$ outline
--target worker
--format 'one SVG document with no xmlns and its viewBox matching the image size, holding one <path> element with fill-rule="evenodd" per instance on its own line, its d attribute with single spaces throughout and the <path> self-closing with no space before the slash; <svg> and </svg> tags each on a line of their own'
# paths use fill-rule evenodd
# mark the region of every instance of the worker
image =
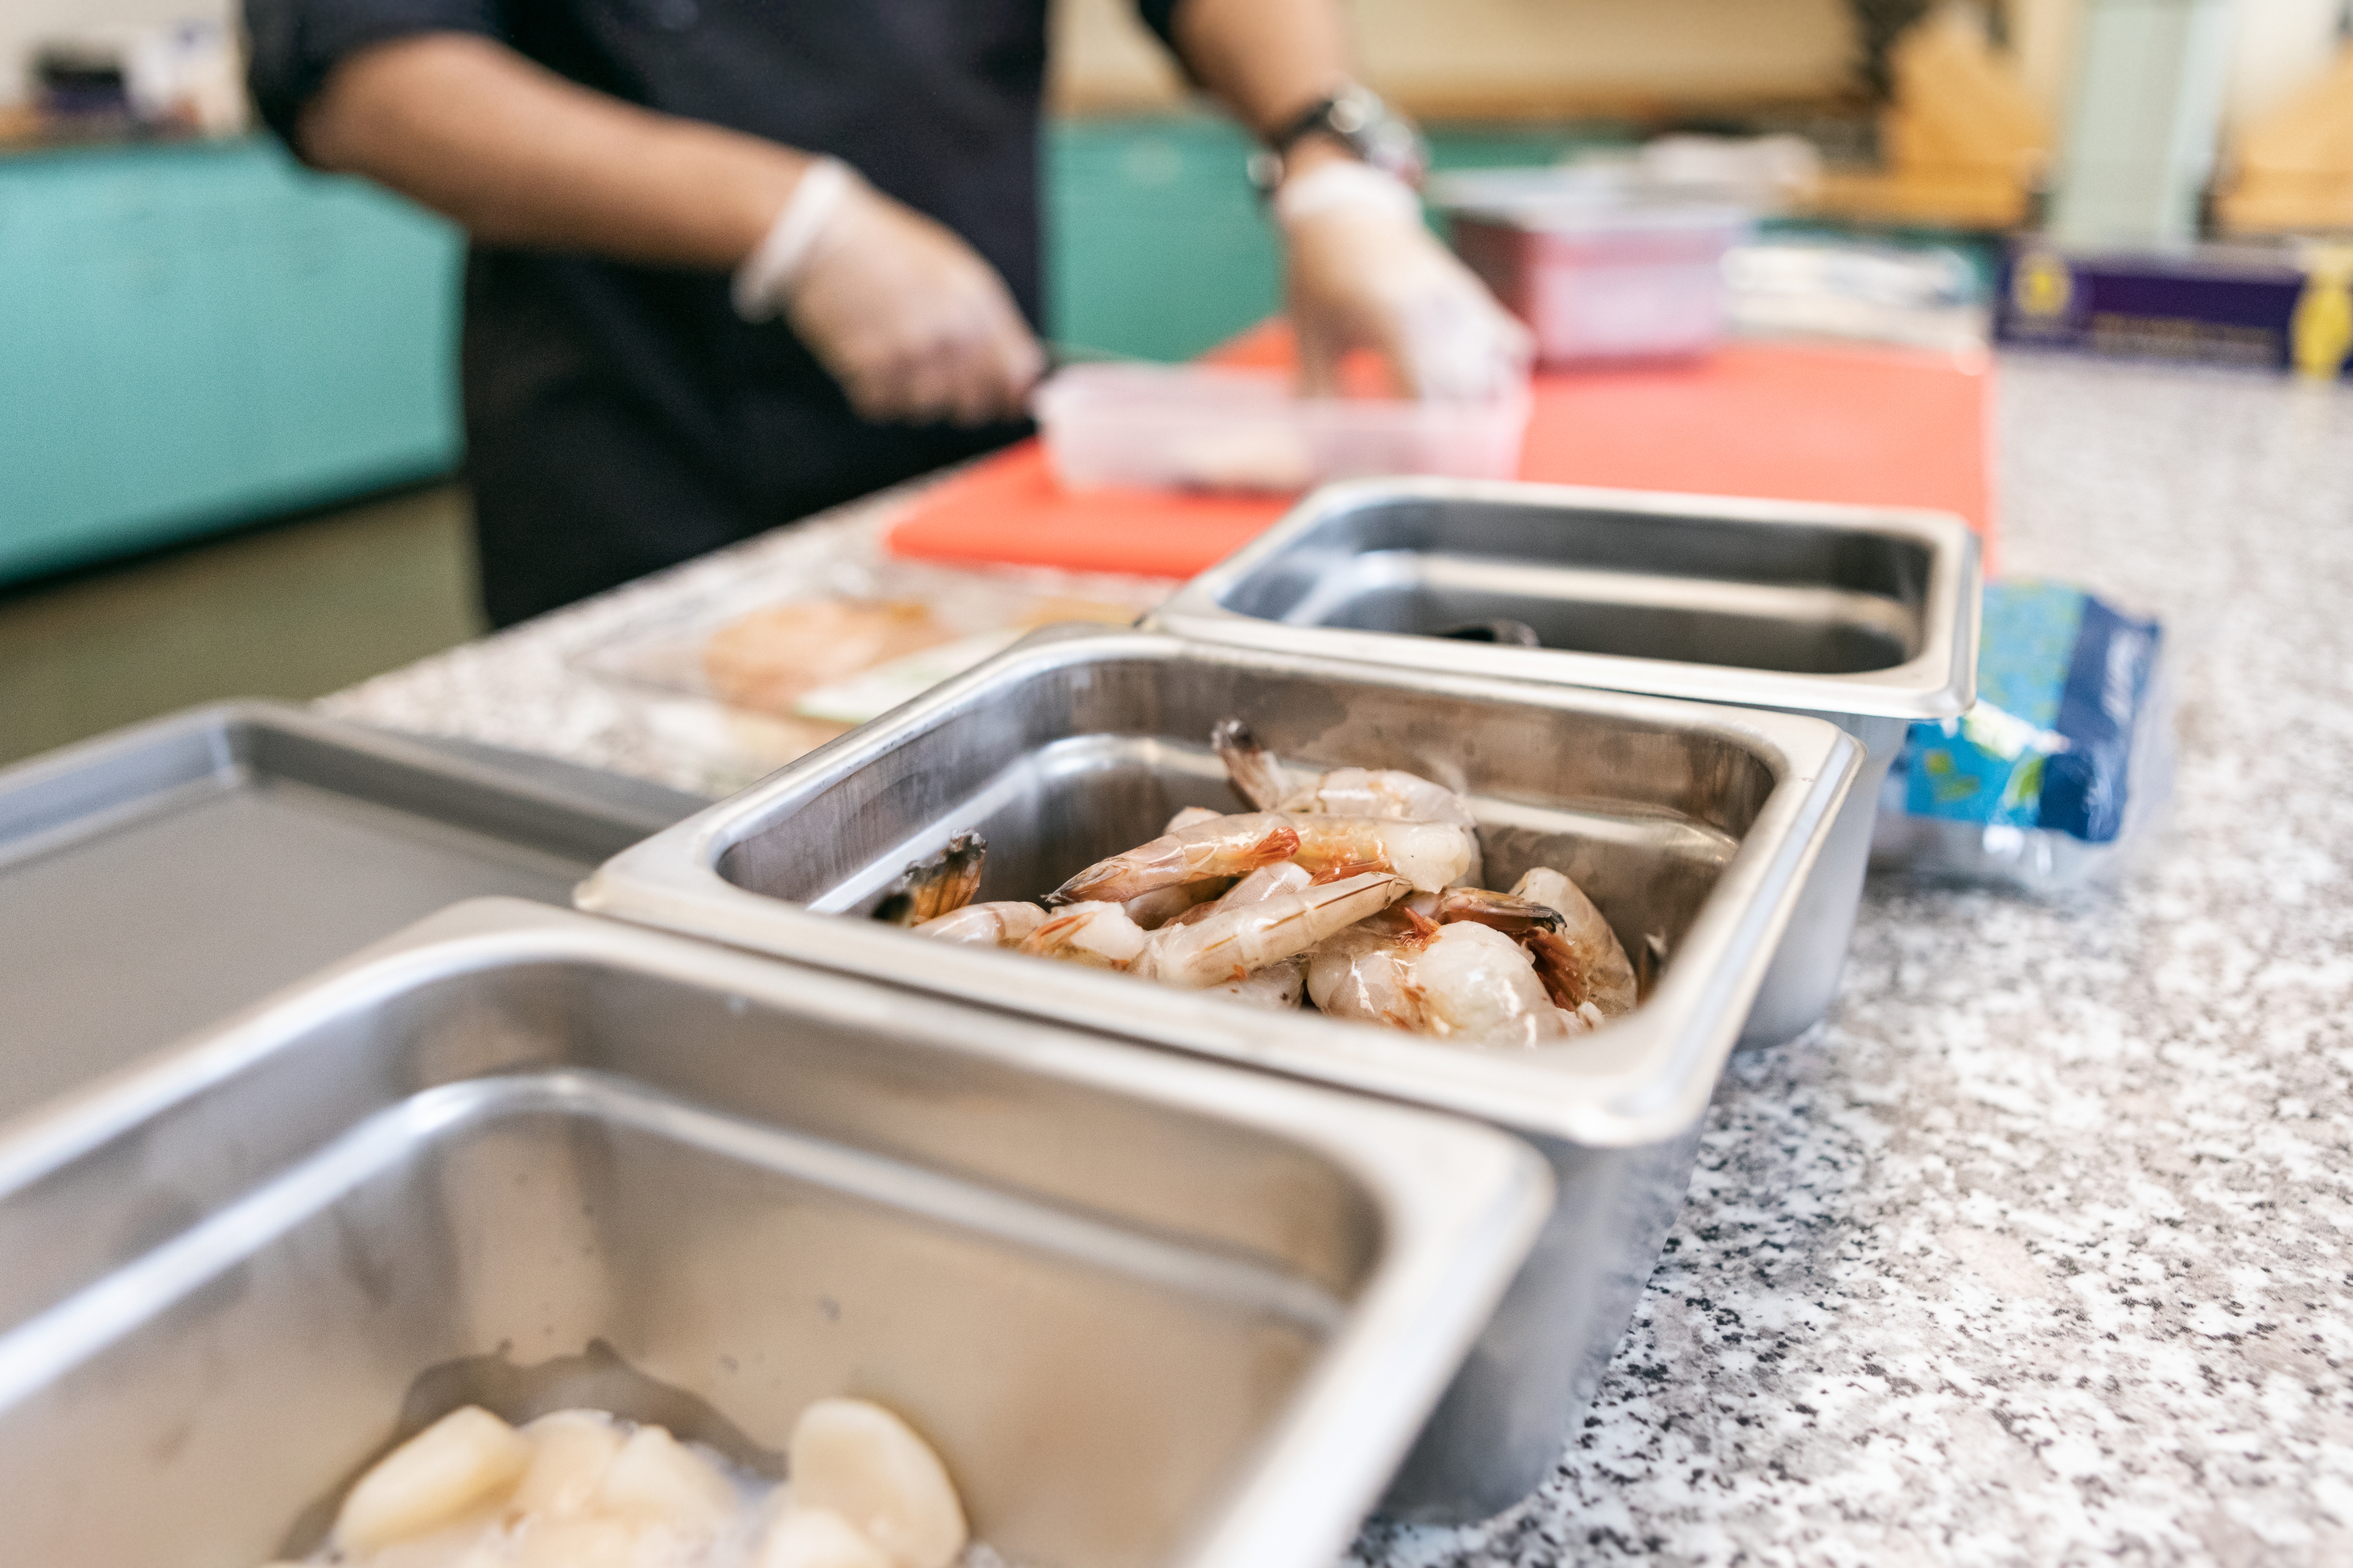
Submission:
<svg viewBox="0 0 2353 1568">
<path fill-rule="evenodd" d="M 251 87 L 266 121 L 311 164 L 370 177 L 453 219 L 470 233 L 460 379 L 485 604 L 501 626 L 1014 438 L 1040 370 L 1037 172 L 1048 0 L 248 0 Z M 1284 247 L 1287 298 L 1311 391 L 1328 385 L 1342 353 L 1373 349 L 1411 396 L 1477 399 L 1525 370 L 1526 335 L 1423 226 L 1404 175 L 1415 139 L 1350 77 L 1339 0 L 1140 0 L 1140 12 L 1189 71 L 1267 145 L 1258 165 Z"/>
</svg>

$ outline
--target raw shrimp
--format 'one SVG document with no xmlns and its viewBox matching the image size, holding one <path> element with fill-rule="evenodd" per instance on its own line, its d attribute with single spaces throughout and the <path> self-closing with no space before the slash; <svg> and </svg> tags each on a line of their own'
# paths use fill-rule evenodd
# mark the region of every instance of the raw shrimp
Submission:
<svg viewBox="0 0 2353 1568">
<path fill-rule="evenodd" d="M 1413 908 L 1409 900 L 1326 939 L 1309 954 L 1308 990 L 1314 1004 L 1326 1015 L 1408 1030 L 1419 1030 L 1424 1014 L 1420 992 L 1413 974 L 1413 958 L 1438 934 L 1438 925 Z"/>
<path fill-rule="evenodd" d="M 1212 730 L 1212 743 L 1226 765 L 1234 788 L 1258 810 L 1447 823 L 1468 828 L 1476 825 L 1462 799 L 1455 792 L 1422 777 L 1400 770 L 1346 767 L 1328 771 L 1303 788 L 1292 789 L 1281 763 L 1239 719 L 1227 719 Z"/>
<path fill-rule="evenodd" d="M 1445 925 L 1412 962 L 1412 979 L 1420 991 L 1423 1032 L 1481 1046 L 1532 1047 L 1561 1042 L 1590 1026 L 1556 1007 L 1518 942 L 1475 921 Z"/>
<path fill-rule="evenodd" d="M 1300 844 L 1300 834 L 1285 818 L 1267 813 L 1211 817 L 1097 863 L 1068 880 L 1046 900 L 1050 904 L 1106 900 L 1123 902 L 1164 887 L 1216 877 L 1243 875 L 1262 866 L 1290 858 Z"/>
<path fill-rule="evenodd" d="M 969 905 L 913 927 L 916 934 L 957 943 L 1007 947 L 1017 946 L 1048 919 L 1047 911 L 1034 903 L 1013 901 L 993 901 Z"/>
<path fill-rule="evenodd" d="M 1590 1006 L 1600 1020 L 1620 1016 L 1633 1010 L 1640 996 L 1636 975 L 1626 952 L 1606 919 L 1571 879 L 1557 870 L 1540 867 L 1528 871 L 1513 889 L 1514 895 L 1558 910 L 1563 921 L 1560 931 L 1527 939 L 1539 975 L 1562 1009 L 1575 1013 Z"/>
<path fill-rule="evenodd" d="M 1155 930 L 1224 895 L 1235 885 L 1237 878 L 1215 878 L 1195 882 L 1180 883 L 1150 891 L 1124 902 L 1130 918 L 1145 930 Z"/>
<path fill-rule="evenodd" d="M 980 881 L 987 848 L 986 840 L 976 832 L 969 830 L 957 833 L 939 853 L 911 864 L 887 890 L 874 911 L 874 919 L 903 926 L 914 926 L 960 909 L 970 901 Z"/>
<path fill-rule="evenodd" d="M 1468 828 L 1476 826 L 1467 807 L 1455 791 L 1402 770 L 1345 767 L 1325 772 L 1313 785 L 1286 798 L 1281 808 L 1293 813 L 1320 812 L 1333 815 L 1447 823 Z"/>
<path fill-rule="evenodd" d="M 1246 977 L 1208 988 L 1207 994 L 1221 995 L 1250 1006 L 1277 1011 L 1295 1010 L 1300 1006 L 1309 962 L 1303 953 L 1259 970 Z"/>
<path fill-rule="evenodd" d="M 1053 913 L 1018 944 L 1018 952 L 1102 968 L 1126 970 L 1143 952 L 1151 935 L 1134 924 L 1117 901 L 1085 901 L 1070 904 Z"/>
<path fill-rule="evenodd" d="M 1310 814 L 1288 816 L 1297 842 L 1289 858 L 1314 873 L 1351 863 L 1388 868 L 1410 882 L 1417 891 L 1437 892 L 1462 880 L 1478 865 L 1479 847 L 1475 833 L 1470 827 L 1450 823 Z"/>
<path fill-rule="evenodd" d="M 1229 717 L 1218 722 L 1211 731 L 1211 744 L 1226 766 L 1234 790 L 1255 810 L 1263 812 L 1282 809 L 1292 790 L 1278 759 L 1260 743 L 1246 723 L 1239 718 Z"/>
<path fill-rule="evenodd" d="M 1304 868 L 1287 861 L 1262 867 L 1238 881 L 1219 901 L 1225 907 L 1240 907 L 1258 903 L 1282 894 L 1297 893 L 1305 889 L 1314 879 Z M 1366 870 L 1381 868 L 1367 867 Z"/>
<path fill-rule="evenodd" d="M 1409 889 L 1403 879 L 1378 871 L 1229 908 L 1222 900 L 1216 914 L 1198 921 L 1167 927 L 1151 935 L 1134 970 L 1173 986 L 1192 990 L 1243 979 L 1254 972 L 1304 952 L 1326 938 L 1386 908 Z"/>
<path fill-rule="evenodd" d="M 1187 806 L 1180 809 L 1171 816 L 1164 829 L 1166 834 L 1175 834 L 1200 823 L 1215 819 L 1225 814 L 1211 808 L 1198 806 Z"/>
</svg>

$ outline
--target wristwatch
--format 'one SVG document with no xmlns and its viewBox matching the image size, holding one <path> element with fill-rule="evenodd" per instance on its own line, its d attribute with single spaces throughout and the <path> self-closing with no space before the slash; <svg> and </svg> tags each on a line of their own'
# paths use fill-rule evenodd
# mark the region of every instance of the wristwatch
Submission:
<svg viewBox="0 0 2353 1568">
<path fill-rule="evenodd" d="M 1248 166 L 1249 177 L 1262 197 L 1270 197 L 1282 182 L 1286 158 L 1296 144 L 1310 135 L 1322 134 L 1339 143 L 1350 155 L 1418 189 L 1429 165 L 1428 146 L 1418 127 L 1366 87 L 1352 84 L 1315 104 L 1270 137 L 1267 146 L 1251 153 Z"/>
</svg>

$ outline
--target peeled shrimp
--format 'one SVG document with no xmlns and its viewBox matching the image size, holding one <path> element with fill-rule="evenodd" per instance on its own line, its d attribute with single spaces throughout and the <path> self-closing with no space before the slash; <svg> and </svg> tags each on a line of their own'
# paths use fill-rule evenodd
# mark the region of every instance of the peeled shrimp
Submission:
<svg viewBox="0 0 2353 1568">
<path fill-rule="evenodd" d="M 957 833 L 939 853 L 910 865 L 885 894 L 874 911 L 874 919 L 903 926 L 916 926 L 962 908 L 970 901 L 979 884 L 987 850 L 986 840 L 976 832 L 968 830 Z"/>
<path fill-rule="evenodd" d="M 1124 902 L 1165 887 L 1221 876 L 1241 876 L 1262 866 L 1290 858 L 1300 844 L 1299 834 L 1284 817 L 1267 814 L 1213 816 L 1097 863 L 1067 880 L 1047 901 L 1057 904 L 1092 901 Z"/>
<path fill-rule="evenodd" d="M 1018 943 L 1018 952 L 1097 967 L 1126 970 L 1144 951 L 1150 935 L 1135 924 L 1119 902 L 1098 900 L 1071 903 L 1057 910 Z"/>
<path fill-rule="evenodd" d="M 968 905 L 913 927 L 916 934 L 957 943 L 1006 947 L 1017 946 L 1048 919 L 1047 911 L 1034 903 L 1013 901 L 995 901 Z"/>
<path fill-rule="evenodd" d="M 1406 881 L 1381 870 L 1228 908 L 1222 900 L 1217 913 L 1200 921 L 1166 927 L 1150 936 L 1135 971 L 1176 987 L 1195 990 L 1244 979 L 1255 972 L 1307 952 L 1326 938 L 1386 908 L 1409 890 Z"/>
<path fill-rule="evenodd" d="M 1589 1006 L 1599 1020 L 1620 1016 L 1632 1011 L 1640 996 L 1636 977 L 1628 955 L 1603 915 L 1571 879 L 1557 870 L 1540 867 L 1528 871 L 1513 889 L 1513 895 L 1555 910 L 1563 917 L 1559 932 L 1528 938 L 1538 973 L 1563 1010 L 1581 1012 Z"/>
<path fill-rule="evenodd" d="M 1238 719 L 1226 719 L 1213 729 L 1212 741 L 1237 791 L 1258 810 L 1450 823 L 1467 828 L 1476 824 L 1458 794 L 1431 781 L 1401 770 L 1345 767 L 1328 771 L 1304 788 L 1292 789 L 1279 761 L 1258 742 L 1248 727 Z"/>
</svg>

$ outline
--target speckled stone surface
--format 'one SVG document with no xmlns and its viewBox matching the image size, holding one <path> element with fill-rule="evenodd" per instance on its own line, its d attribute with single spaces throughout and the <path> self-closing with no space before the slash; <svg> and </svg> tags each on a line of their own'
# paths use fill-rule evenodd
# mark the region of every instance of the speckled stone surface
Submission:
<svg viewBox="0 0 2353 1568">
<path fill-rule="evenodd" d="M 2062 576 L 2168 620 L 2179 666 L 2181 758 L 2171 824 L 2116 888 L 2044 900 L 1875 879 L 1867 894 L 1843 997 L 1829 1024 L 1788 1047 L 1737 1058 L 1715 1101 L 1688 1204 L 1584 1428 L 1543 1490 L 1498 1520 L 1457 1531 L 1371 1526 L 1352 1557 L 1385 1568 L 1642 1561 L 1667 1563 L 2353 1563 L 2353 393 L 2250 375 L 2011 357 L 2001 367 L 1999 464 L 2006 572 Z M 688 784 L 565 670 L 564 648 L 732 567 L 719 561 L 386 678 L 331 701 L 344 714 L 543 749 Z"/>
</svg>

